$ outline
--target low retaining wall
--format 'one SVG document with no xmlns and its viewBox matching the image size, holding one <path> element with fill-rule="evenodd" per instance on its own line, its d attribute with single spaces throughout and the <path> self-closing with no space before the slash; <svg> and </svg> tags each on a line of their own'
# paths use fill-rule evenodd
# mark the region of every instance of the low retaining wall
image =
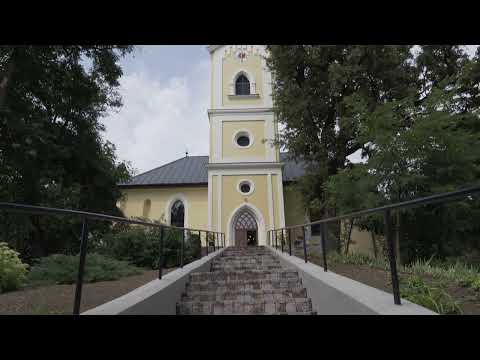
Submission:
<svg viewBox="0 0 480 360">
<path fill-rule="evenodd" d="M 310 263 L 306 263 L 303 259 L 283 253 L 271 247 L 268 247 L 272 253 L 278 257 L 283 266 L 297 268 L 303 284 L 307 289 L 307 294 L 311 298 L 313 309 L 319 315 L 437 315 L 437 313 L 418 305 L 401 298 L 402 305 L 395 305 L 393 301 L 393 295 L 337 274 L 331 271 L 325 272 L 323 267 Z"/>
<path fill-rule="evenodd" d="M 176 315 L 176 304 L 180 299 L 182 294 L 189 279 L 189 274 L 193 272 L 198 272 L 209 271 L 212 260 L 220 254 L 226 248 L 223 248 L 200 259 L 162 276 L 162 280 L 156 279 L 114 300 L 82 313 L 81 315 Z"/>
</svg>

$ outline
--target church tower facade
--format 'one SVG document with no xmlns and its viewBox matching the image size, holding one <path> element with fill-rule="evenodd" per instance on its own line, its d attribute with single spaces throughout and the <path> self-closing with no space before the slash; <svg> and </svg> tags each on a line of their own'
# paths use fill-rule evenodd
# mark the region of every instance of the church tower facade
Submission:
<svg viewBox="0 0 480 360">
<path fill-rule="evenodd" d="M 211 57 L 211 100 L 208 112 L 210 128 L 210 151 L 208 167 L 208 228 L 214 231 L 224 232 L 229 246 L 267 245 L 267 230 L 285 226 L 282 172 L 279 150 L 273 143 L 279 129 L 272 108 L 272 96 L 271 75 L 267 68 L 265 59 L 268 55 L 265 45 L 212 45 L 208 47 Z"/>
</svg>

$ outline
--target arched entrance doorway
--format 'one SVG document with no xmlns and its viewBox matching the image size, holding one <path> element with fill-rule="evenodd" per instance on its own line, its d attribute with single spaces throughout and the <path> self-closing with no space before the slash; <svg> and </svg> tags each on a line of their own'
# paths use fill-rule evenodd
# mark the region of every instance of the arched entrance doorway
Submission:
<svg viewBox="0 0 480 360">
<path fill-rule="evenodd" d="M 239 211 L 234 220 L 233 225 L 234 232 L 235 246 L 245 247 L 248 246 L 254 246 L 258 245 L 258 227 L 256 218 L 254 214 L 248 208 L 244 208 Z"/>
</svg>

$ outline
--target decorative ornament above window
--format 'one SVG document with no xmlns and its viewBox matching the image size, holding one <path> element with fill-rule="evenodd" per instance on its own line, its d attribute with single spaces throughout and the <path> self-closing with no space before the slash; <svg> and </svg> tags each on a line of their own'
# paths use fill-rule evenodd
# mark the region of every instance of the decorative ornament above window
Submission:
<svg viewBox="0 0 480 360">
<path fill-rule="evenodd" d="M 240 62 L 243 62 L 247 57 L 247 53 L 245 51 L 241 50 L 236 53 L 236 58 L 240 60 Z"/>
</svg>

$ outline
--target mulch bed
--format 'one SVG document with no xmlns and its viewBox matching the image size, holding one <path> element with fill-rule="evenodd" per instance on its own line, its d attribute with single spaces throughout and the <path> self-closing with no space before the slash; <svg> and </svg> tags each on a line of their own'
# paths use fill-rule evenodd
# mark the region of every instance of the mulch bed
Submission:
<svg viewBox="0 0 480 360">
<path fill-rule="evenodd" d="M 390 273 L 382 269 L 369 267 L 370 266 L 363 265 L 335 264 L 329 264 L 329 270 L 341 275 L 365 284 L 387 292 L 392 293 L 391 285 L 389 283 L 390 277 Z M 453 299 L 457 301 L 464 315 L 480 315 L 480 295 L 470 288 L 461 287 L 456 285 L 451 285 L 445 290 Z M 432 283 L 432 279 L 426 276 L 422 279 L 428 283 Z"/>
<path fill-rule="evenodd" d="M 75 289 L 75 284 L 71 285 L 57 285 L 29 288 L 27 287 L 21 290 L 12 292 L 5 293 L 0 295 L 0 315 L 59 315 L 72 315 Z M 92 283 L 83 284 L 82 293 L 81 313 L 85 311 L 105 303 L 123 295 L 157 278 L 158 274 L 158 270 L 148 270 L 139 275 L 130 276 L 114 281 L 107 281 Z M 164 269 L 163 274 L 165 274 L 175 269 Z"/>
</svg>

